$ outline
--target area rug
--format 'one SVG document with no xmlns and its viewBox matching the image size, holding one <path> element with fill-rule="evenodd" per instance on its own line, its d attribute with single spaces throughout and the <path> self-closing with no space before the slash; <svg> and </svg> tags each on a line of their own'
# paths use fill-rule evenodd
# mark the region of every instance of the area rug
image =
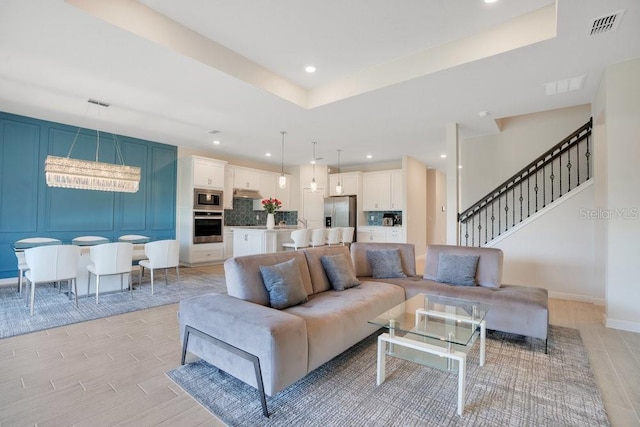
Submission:
<svg viewBox="0 0 640 427">
<path fill-rule="evenodd" d="M 195 268 L 182 267 L 180 271 L 180 284 L 176 279 L 175 272 L 169 274 L 169 283 L 165 283 L 163 274 L 157 274 L 154 283 L 154 292 L 152 296 L 148 276 L 143 281 L 142 287 L 134 283 L 138 277 L 134 277 L 133 299 L 128 292 L 100 293 L 100 304 L 96 304 L 94 297 L 82 297 L 78 299 L 79 308 L 67 297 L 65 284 L 61 294 L 52 284 L 36 285 L 36 293 L 34 315 L 30 315 L 25 296 L 18 293 L 16 286 L 0 287 L 0 338 L 8 337 L 89 320 L 175 303 L 187 297 L 213 292 L 227 293 L 223 274 L 207 274 Z"/>
<path fill-rule="evenodd" d="M 469 352 L 465 409 L 462 417 L 457 415 L 457 375 L 393 358 L 387 357 L 387 380 L 380 386 L 376 386 L 376 333 L 276 395 L 267 399 L 270 418 L 263 418 L 257 390 L 200 360 L 167 372 L 168 376 L 220 419 L 232 426 L 523 426 L 608 426 L 609 422 L 578 331 L 573 329 L 551 326 L 549 355 L 544 353 L 544 342 L 496 332 L 492 333 L 487 341 L 485 367 L 478 367 L 478 343 Z"/>
</svg>

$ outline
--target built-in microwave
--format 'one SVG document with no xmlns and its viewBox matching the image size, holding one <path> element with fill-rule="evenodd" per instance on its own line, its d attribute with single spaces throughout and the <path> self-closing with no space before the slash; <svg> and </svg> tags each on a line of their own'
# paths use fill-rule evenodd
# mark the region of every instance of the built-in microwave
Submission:
<svg viewBox="0 0 640 427">
<path fill-rule="evenodd" d="M 194 210 L 223 210 L 223 192 L 219 190 L 199 189 L 194 189 Z"/>
</svg>

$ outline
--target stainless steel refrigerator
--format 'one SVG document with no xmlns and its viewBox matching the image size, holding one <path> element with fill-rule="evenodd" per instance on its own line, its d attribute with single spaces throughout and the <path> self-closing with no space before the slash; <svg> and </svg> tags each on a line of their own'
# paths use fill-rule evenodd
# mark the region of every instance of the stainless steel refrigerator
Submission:
<svg viewBox="0 0 640 427">
<path fill-rule="evenodd" d="M 325 225 L 327 228 L 336 227 L 356 227 L 357 217 L 357 197 L 352 195 L 353 196 L 336 196 L 326 197 L 324 200 L 324 209 Z M 357 229 L 354 232 L 354 241 L 357 234 Z"/>
</svg>

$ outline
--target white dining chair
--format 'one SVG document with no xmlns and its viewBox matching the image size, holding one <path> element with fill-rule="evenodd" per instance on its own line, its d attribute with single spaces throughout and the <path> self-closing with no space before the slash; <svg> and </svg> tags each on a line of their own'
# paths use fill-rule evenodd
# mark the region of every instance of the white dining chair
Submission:
<svg viewBox="0 0 640 427">
<path fill-rule="evenodd" d="M 175 267 L 178 284 L 180 284 L 179 267 L 179 242 L 176 240 L 160 240 L 151 242 L 145 244 L 145 255 L 147 259 L 141 260 L 139 263 L 140 268 L 139 275 L 139 282 L 141 285 L 145 267 L 150 270 L 151 289 L 152 296 L 154 292 L 154 269 L 165 269 L 165 281 L 168 285 L 167 269 Z"/>
<path fill-rule="evenodd" d="M 294 242 L 285 242 L 281 244 L 285 248 L 291 248 L 296 251 L 301 248 L 309 247 L 309 229 L 298 229 L 291 232 L 291 238 Z"/>
<path fill-rule="evenodd" d="M 19 274 L 18 279 L 18 286 L 19 294 L 22 293 L 24 275 L 28 268 L 23 250 L 35 247 L 49 245 L 59 245 L 62 243 L 59 239 L 39 237 L 34 238 L 28 238 L 19 240 L 14 243 L 14 249 L 17 260 Z"/>
<path fill-rule="evenodd" d="M 35 288 L 36 284 L 67 281 L 69 289 L 69 299 L 71 299 L 71 283 L 73 283 L 76 307 L 78 306 L 77 297 L 77 285 L 76 280 L 78 263 L 80 256 L 80 247 L 72 245 L 49 245 L 47 246 L 41 246 L 25 250 L 25 257 L 27 265 L 29 269 L 25 274 L 27 280 L 27 284 L 30 288 L 30 315 L 34 314 Z"/>
<path fill-rule="evenodd" d="M 327 230 L 327 244 L 330 245 L 336 245 L 340 244 L 341 239 L 342 229 L 341 227 L 334 227 L 336 228 L 331 228 Z"/>
<path fill-rule="evenodd" d="M 311 231 L 311 246 L 315 247 L 322 246 L 326 245 L 326 239 L 327 229 L 325 228 L 316 228 Z"/>
<path fill-rule="evenodd" d="M 141 235 L 123 235 L 118 238 L 118 241 L 123 242 L 128 242 L 133 244 L 133 257 L 132 257 L 134 265 L 139 263 L 139 261 L 146 258 L 144 251 L 144 244 L 149 242 L 151 240 L 150 237 Z"/>
<path fill-rule="evenodd" d="M 355 227 L 343 227 L 342 230 L 340 239 L 342 244 L 348 246 L 353 242 Z"/>
<path fill-rule="evenodd" d="M 91 246 L 90 251 L 90 263 L 87 267 L 88 272 L 87 291 L 88 296 L 90 292 L 91 276 L 96 275 L 96 304 L 99 304 L 99 298 L 100 278 L 103 276 L 120 275 L 121 285 L 121 290 L 123 290 L 124 274 L 128 275 L 129 290 L 132 296 L 131 274 L 133 245 L 127 242 L 114 242 Z"/>
</svg>

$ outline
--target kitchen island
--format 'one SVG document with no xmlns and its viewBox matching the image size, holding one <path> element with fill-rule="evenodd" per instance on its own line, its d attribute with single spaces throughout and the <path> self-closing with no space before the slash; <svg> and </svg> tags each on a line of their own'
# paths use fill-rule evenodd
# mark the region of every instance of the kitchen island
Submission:
<svg viewBox="0 0 640 427">
<path fill-rule="evenodd" d="M 228 226 L 225 228 L 233 230 L 233 257 L 249 255 L 278 252 L 283 251 L 282 243 L 288 242 L 292 242 L 290 234 L 299 227 L 293 226 L 277 226 L 273 229 L 268 230 L 265 226 Z"/>
</svg>

